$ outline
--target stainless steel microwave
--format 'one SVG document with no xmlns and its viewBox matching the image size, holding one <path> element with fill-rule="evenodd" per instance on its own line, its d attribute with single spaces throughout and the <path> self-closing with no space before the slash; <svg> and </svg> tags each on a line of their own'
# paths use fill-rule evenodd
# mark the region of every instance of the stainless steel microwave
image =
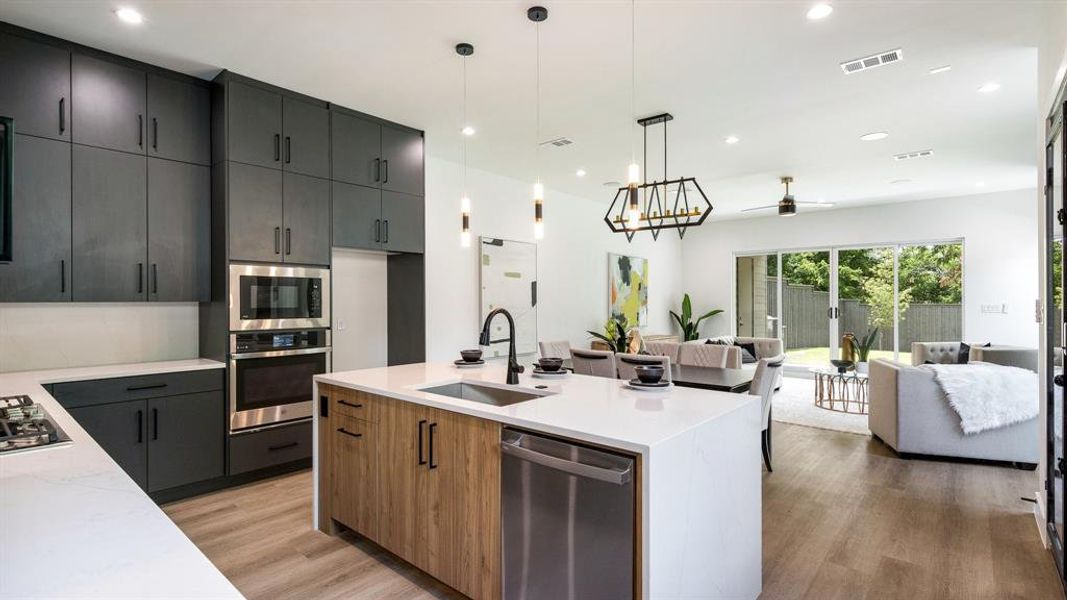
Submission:
<svg viewBox="0 0 1067 600">
<path fill-rule="evenodd" d="M 12 258 L 12 218 L 14 163 L 14 121 L 10 118 L 0 116 L 0 262 L 10 262 Z"/>
<path fill-rule="evenodd" d="M 231 264 L 229 268 L 229 317 L 230 331 L 329 328 L 330 324 L 330 269 L 273 265 Z"/>
</svg>

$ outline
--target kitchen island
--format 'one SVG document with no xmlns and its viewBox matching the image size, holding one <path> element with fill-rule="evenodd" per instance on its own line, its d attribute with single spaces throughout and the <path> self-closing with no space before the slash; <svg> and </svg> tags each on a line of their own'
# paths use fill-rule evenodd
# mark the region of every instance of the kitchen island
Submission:
<svg viewBox="0 0 1067 600">
<path fill-rule="evenodd" d="M 341 523 L 473 598 L 500 598 L 502 577 L 501 504 L 501 436 L 504 427 L 553 437 L 634 457 L 634 598 L 757 598 L 762 587 L 761 521 L 760 406 L 758 397 L 677 387 L 665 392 L 630 391 L 618 380 L 575 375 L 549 380 L 521 374 L 517 387 L 505 385 L 506 365 L 493 363 L 479 369 L 458 369 L 448 362 L 419 364 L 316 375 L 315 458 L 315 519 L 317 528 L 333 534 Z M 502 405 L 455 397 L 458 382 L 532 394 L 530 399 Z"/>
</svg>

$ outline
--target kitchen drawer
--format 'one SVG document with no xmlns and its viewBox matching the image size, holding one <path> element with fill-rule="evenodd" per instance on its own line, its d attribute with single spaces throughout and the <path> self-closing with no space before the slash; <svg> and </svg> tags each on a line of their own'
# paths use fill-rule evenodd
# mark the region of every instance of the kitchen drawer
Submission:
<svg viewBox="0 0 1067 600">
<path fill-rule="evenodd" d="M 230 463 L 229 474 L 233 475 L 308 458 L 312 456 L 312 425 L 310 421 L 251 432 L 231 435 L 229 443 L 230 453 Z"/>
<path fill-rule="evenodd" d="M 224 369 L 216 369 L 180 372 L 176 372 L 130 377 L 93 380 L 68 383 L 58 383 L 53 385 L 53 396 L 66 408 L 97 405 L 123 401 L 220 390 L 224 389 Z"/>
<path fill-rule="evenodd" d="M 360 391 L 334 387 L 330 389 L 329 394 L 331 398 L 332 409 L 334 413 L 371 422 L 377 422 L 380 408 L 381 399 L 376 396 Z"/>
</svg>

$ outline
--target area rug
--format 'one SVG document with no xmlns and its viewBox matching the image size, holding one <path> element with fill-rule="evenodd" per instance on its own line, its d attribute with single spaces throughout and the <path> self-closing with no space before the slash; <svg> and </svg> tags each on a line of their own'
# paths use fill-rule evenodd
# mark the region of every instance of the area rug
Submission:
<svg viewBox="0 0 1067 600">
<path fill-rule="evenodd" d="M 774 421 L 824 429 L 864 435 L 870 435 L 867 415 L 841 413 L 817 407 L 814 403 L 814 379 L 785 377 L 781 389 L 774 395 L 772 417 Z"/>
</svg>

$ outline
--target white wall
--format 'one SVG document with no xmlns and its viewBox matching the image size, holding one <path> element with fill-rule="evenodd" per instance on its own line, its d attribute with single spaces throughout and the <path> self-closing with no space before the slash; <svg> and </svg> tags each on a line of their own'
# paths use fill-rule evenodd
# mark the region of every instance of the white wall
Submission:
<svg viewBox="0 0 1067 600">
<path fill-rule="evenodd" d="M 196 303 L 164 304 L 146 303 L 110 304 L 50 303 L 46 304 L 0 304 L 0 372 L 36 369 L 192 358 L 198 356 L 198 308 Z"/>
<path fill-rule="evenodd" d="M 1037 259 L 1037 211 L 1033 202 L 1034 190 L 1030 189 L 963 197 L 804 213 L 791 218 L 772 216 L 757 219 L 725 221 L 703 227 L 687 235 L 682 246 L 685 284 L 700 304 L 726 309 L 729 317 L 717 321 L 709 329 L 718 334 L 730 333 L 734 323 L 734 253 L 838 245 L 849 245 L 964 238 L 964 335 L 967 341 L 1038 346 L 1038 327 L 1033 316 L 1039 285 L 1039 265 Z M 1007 314 L 981 314 L 980 304 L 1007 304 Z"/>
<path fill-rule="evenodd" d="M 379 254 L 334 248 L 331 277 L 332 293 L 332 367 L 334 371 L 340 371 L 383 366 L 387 365 L 387 256 Z"/>
<path fill-rule="evenodd" d="M 587 329 L 599 331 L 608 315 L 608 251 L 649 258 L 649 323 L 645 333 L 671 333 L 668 310 L 681 302 L 680 244 L 676 234 L 666 233 L 653 243 L 648 232 L 640 235 L 629 245 L 623 235 L 611 233 L 602 220 L 611 199 L 588 200 L 547 189 L 545 204 L 545 238 L 538 243 L 538 338 L 542 340 L 569 340 L 573 346 L 588 347 Z M 462 165 L 428 156 L 426 170 L 427 204 L 426 208 L 427 360 L 458 358 L 458 350 L 476 346 L 481 325 L 479 314 L 478 235 L 533 242 L 533 222 L 532 183 L 473 169 L 468 171 L 468 189 L 472 202 L 472 247 L 462 248 L 459 242 Z"/>
</svg>

